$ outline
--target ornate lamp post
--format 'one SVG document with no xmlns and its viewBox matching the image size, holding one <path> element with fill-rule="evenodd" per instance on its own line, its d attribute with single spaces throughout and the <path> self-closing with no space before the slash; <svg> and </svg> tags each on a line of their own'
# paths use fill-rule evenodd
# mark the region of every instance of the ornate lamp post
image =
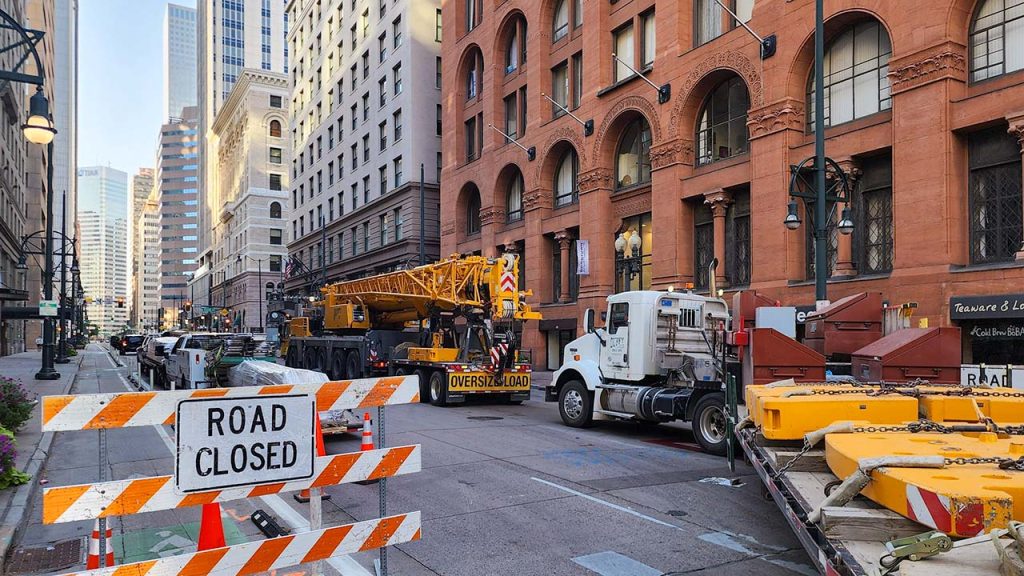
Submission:
<svg viewBox="0 0 1024 576">
<path fill-rule="evenodd" d="M 639 232 L 635 231 L 628 231 L 619 234 L 614 243 L 616 254 L 615 263 L 617 274 L 622 274 L 622 290 L 627 292 L 633 279 L 637 277 L 642 271 L 641 240 Z M 625 252 L 629 248 L 629 255 Z"/>
</svg>

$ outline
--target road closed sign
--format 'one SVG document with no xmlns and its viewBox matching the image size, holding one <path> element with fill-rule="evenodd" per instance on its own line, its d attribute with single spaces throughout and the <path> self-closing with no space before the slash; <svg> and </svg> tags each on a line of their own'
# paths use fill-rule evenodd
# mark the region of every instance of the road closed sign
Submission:
<svg viewBox="0 0 1024 576">
<path fill-rule="evenodd" d="M 314 397 L 309 395 L 285 395 L 217 398 L 196 398 L 183 400 L 177 405 L 176 426 L 177 449 L 175 464 L 175 487 L 178 492 L 185 493 L 282 482 L 310 478 L 314 473 L 315 446 L 314 442 L 315 408 Z"/>
</svg>

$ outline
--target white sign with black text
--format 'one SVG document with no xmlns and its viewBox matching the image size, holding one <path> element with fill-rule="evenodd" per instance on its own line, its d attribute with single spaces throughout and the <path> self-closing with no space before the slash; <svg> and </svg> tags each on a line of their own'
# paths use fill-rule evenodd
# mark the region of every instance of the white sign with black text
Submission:
<svg viewBox="0 0 1024 576">
<path fill-rule="evenodd" d="M 576 271 L 577 275 L 589 275 L 589 240 L 576 240 L 577 260 L 577 269 Z"/>
<path fill-rule="evenodd" d="M 175 490 L 182 493 L 282 482 L 308 478 L 313 475 L 315 455 L 314 430 L 315 398 L 309 395 L 284 395 L 220 398 L 196 398 L 183 400 L 178 404 L 176 420 Z"/>
</svg>

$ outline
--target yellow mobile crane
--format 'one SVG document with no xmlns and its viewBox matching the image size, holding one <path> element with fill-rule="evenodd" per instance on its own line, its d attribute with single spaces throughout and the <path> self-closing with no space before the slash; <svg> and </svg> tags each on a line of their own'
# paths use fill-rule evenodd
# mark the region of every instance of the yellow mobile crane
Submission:
<svg viewBox="0 0 1024 576">
<path fill-rule="evenodd" d="M 533 292 L 519 290 L 518 256 L 506 253 L 499 258 L 454 255 L 436 263 L 365 278 L 331 284 L 321 289 L 321 299 L 314 303 L 312 315 L 290 320 L 286 365 L 322 371 L 333 379 L 349 379 L 374 375 L 419 375 L 422 399 L 436 405 L 461 402 L 470 394 L 502 394 L 510 402 L 517 403 L 529 399 L 531 379 L 530 359 L 518 347 L 521 322 L 542 318 L 524 301 Z"/>
</svg>

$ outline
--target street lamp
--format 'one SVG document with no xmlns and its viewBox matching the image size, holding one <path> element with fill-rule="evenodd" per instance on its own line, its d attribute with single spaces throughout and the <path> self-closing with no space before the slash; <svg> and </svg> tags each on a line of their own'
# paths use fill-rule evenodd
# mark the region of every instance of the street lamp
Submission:
<svg viewBox="0 0 1024 576">
<path fill-rule="evenodd" d="M 264 325 L 263 304 L 265 289 L 262 280 L 262 259 L 255 258 L 246 254 L 245 257 L 256 262 L 258 266 L 258 274 L 259 296 L 258 300 L 259 304 L 259 332 L 264 333 Z M 236 259 L 236 263 L 241 263 L 243 255 L 239 253 Z"/>
<path fill-rule="evenodd" d="M 617 273 L 622 273 L 623 285 L 623 291 L 628 290 L 631 282 L 641 271 L 641 245 L 642 243 L 639 232 L 629 230 L 619 234 L 614 243 L 614 247 L 616 252 L 616 265 Z M 627 247 L 630 250 L 627 256 Z"/>
<path fill-rule="evenodd" d="M 32 144 L 46 145 L 51 143 L 57 132 L 53 125 L 52 118 L 49 112 L 49 104 L 41 86 L 37 86 L 36 92 L 30 99 L 29 116 L 25 124 L 21 126 L 24 135 Z"/>
</svg>

